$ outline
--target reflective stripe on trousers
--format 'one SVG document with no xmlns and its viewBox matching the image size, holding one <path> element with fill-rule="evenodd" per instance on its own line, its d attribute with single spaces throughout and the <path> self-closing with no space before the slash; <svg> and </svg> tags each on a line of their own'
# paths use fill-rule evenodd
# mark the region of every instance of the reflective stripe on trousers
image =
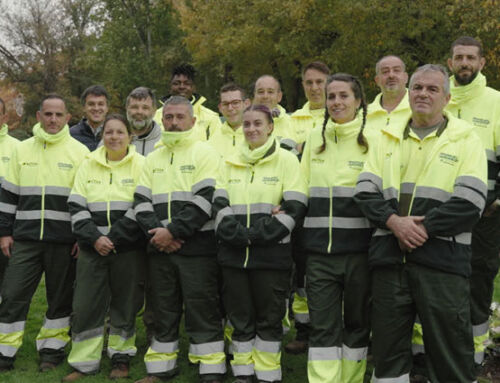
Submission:
<svg viewBox="0 0 500 383">
<path fill-rule="evenodd" d="M 226 368 L 224 348 L 224 341 L 213 342 L 200 344 L 190 344 L 189 352 L 188 356 L 191 363 L 200 363 L 199 371 L 200 375 L 207 374 L 223 374 L 226 372 Z"/>
<path fill-rule="evenodd" d="M 164 373 L 175 369 L 177 365 L 177 355 L 179 350 L 178 345 L 178 341 L 168 342 L 159 342 L 154 338 L 144 357 L 147 373 L 152 374 Z"/>
</svg>

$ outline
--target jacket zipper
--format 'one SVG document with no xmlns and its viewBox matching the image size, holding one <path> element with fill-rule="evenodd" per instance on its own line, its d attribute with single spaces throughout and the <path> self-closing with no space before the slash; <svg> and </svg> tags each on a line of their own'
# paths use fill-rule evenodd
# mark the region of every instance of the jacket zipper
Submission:
<svg viewBox="0 0 500 383">
<path fill-rule="evenodd" d="M 248 201 L 248 190 L 247 188 L 246 199 L 247 217 L 247 221 L 246 224 L 247 230 L 250 226 L 250 205 Z M 244 263 L 243 267 L 246 268 L 248 263 L 249 257 L 249 247 L 247 244 L 246 249 L 246 254 Z M 251 170 L 250 184 L 252 184 L 254 179 L 254 171 L 252 167 Z"/>
<path fill-rule="evenodd" d="M 40 221 L 41 219 L 40 234 L 40 240 L 43 240 L 44 230 L 44 223 L 45 203 L 45 184 L 43 184 L 42 187 L 41 206 L 41 210 L 40 215 L 41 213 Z M 46 142 L 44 142 L 43 149 L 44 150 L 46 150 Z"/>
</svg>

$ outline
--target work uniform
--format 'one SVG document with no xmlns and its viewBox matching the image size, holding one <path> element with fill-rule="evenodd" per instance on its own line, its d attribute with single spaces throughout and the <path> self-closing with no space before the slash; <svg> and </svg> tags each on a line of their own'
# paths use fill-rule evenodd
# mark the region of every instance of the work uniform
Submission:
<svg viewBox="0 0 500 383">
<path fill-rule="evenodd" d="M 90 126 L 86 118 L 82 118 L 78 123 L 70 128 L 70 133 L 72 137 L 86 146 L 90 151 L 94 151 L 98 146 L 101 139 L 102 131 L 102 126 L 100 126 L 95 130 Z"/>
<path fill-rule="evenodd" d="M 212 135 L 209 138 L 208 142 L 223 158 L 227 158 L 233 154 L 238 152 L 239 148 L 244 141 L 245 140 L 242 127 L 240 126 L 235 130 L 225 121 L 221 126 L 221 128 Z"/>
<path fill-rule="evenodd" d="M 299 138 L 295 131 L 295 127 L 291 117 L 281 105 L 277 105 L 275 109 L 272 110 L 273 114 L 273 124 L 274 126 L 273 133 L 280 143 L 281 147 L 290 151 L 295 154 L 299 154 L 296 148 L 299 142 Z"/>
<path fill-rule="evenodd" d="M 277 142 L 272 136 L 264 145 L 251 151 L 245 143 L 240 146 L 240 152 L 225 160 L 223 180 L 215 195 L 214 206 L 216 233 L 219 241 L 218 260 L 223 272 L 223 300 L 229 319 L 234 326 L 233 341 L 233 352 L 234 358 L 231 362 L 233 374 L 238 377 L 248 377 L 255 374 L 259 381 L 268 382 L 281 381 L 281 342 L 283 335 L 281 321 L 285 314 L 290 272 L 292 264 L 290 235 L 297 221 L 303 217 L 306 207 L 305 186 L 297 158 L 292 154 L 279 147 Z M 272 215 L 271 210 L 280 204 L 280 214 Z"/>
<path fill-rule="evenodd" d="M 344 124 L 338 124 L 329 119 L 324 132 L 326 145 L 324 152 L 318 152 L 323 143 L 322 129 L 315 129 L 310 133 L 301 161 L 302 168 L 308 184 L 309 206 L 300 235 L 300 244 L 306 254 L 306 287 L 311 325 L 309 340 L 308 375 L 309 383 L 362 383 L 366 367 L 367 348 L 370 334 L 369 315 L 370 278 L 368 268 L 368 249 L 372 231 L 370 224 L 359 209 L 353 198 L 356 182 L 367 158 L 366 149 L 358 144 L 357 139 L 362 123 L 362 117 L 359 113 L 355 119 Z M 370 149 L 374 139 L 366 136 Z"/>
<path fill-rule="evenodd" d="M 481 139 L 485 149 L 488 163 L 488 193 L 486 207 L 490 206 L 494 201 L 500 198 L 500 188 L 497 180 L 500 169 L 500 92 L 486 86 L 486 78 L 479 72 L 477 76 L 470 84 L 463 86 L 456 86 L 454 78 L 450 79 L 451 87 L 450 91 L 452 96 L 447 108 L 453 115 L 470 123 Z M 471 315 L 475 345 L 475 361 L 479 364 L 483 362 L 485 345 L 488 339 L 488 323 L 494 287 L 494 279 L 499 270 L 500 234 L 500 210 L 495 203 L 495 209 L 491 215 L 483 215 L 472 231 L 472 273 L 470 278 L 471 288 Z"/>
<path fill-rule="evenodd" d="M 149 245 L 148 250 L 149 280 L 151 284 L 155 322 L 155 335 L 144 358 L 148 374 L 166 378 L 177 373 L 177 360 L 179 336 L 179 324 L 185 305 L 185 326 L 190 341 L 189 362 L 201 364 L 199 370 L 202 380 L 218 379 L 226 372 L 222 324 L 219 304 L 216 253 L 211 204 L 221 157 L 207 143 L 198 141 L 195 130 L 183 132 L 163 132 L 162 145 L 147 157 L 144 169 L 135 193 L 134 208 L 138 224 L 149 239 L 153 236 L 147 232 L 154 228 L 166 227 L 175 238 L 185 241 L 179 251 L 167 254 Z"/>
<path fill-rule="evenodd" d="M 219 115 L 215 112 L 204 106 L 203 105 L 206 100 L 206 98 L 198 94 L 194 93 L 190 101 L 193 107 L 193 113 L 196 118 L 196 122 L 192 129 L 196 132 L 195 136 L 197 140 L 206 141 L 220 129 L 221 121 Z M 163 97 L 160 101 L 162 107 L 158 108 L 155 114 L 154 120 L 163 128 L 162 119 L 163 104 L 170 96 L 170 95 Z"/>
<path fill-rule="evenodd" d="M 6 174 L 9 169 L 10 161 L 13 153 L 16 147 L 19 142 L 16 138 L 10 136 L 8 133 L 9 130 L 7 124 L 3 124 L 0 128 L 0 186 L 2 181 Z M 8 258 L 2 254 L 0 254 L 0 289 L 2 284 L 3 278 L 8 262 Z M 0 303 L 1 301 L 1 294 L 0 296 Z"/>
<path fill-rule="evenodd" d="M 13 365 L 15 355 L 22 343 L 26 318 L 31 300 L 43 273 L 45 273 L 48 307 L 43 325 L 36 339 L 41 361 L 57 364 L 64 358 L 64 348 L 69 340 L 69 329 L 74 277 L 75 262 L 71 254 L 75 239 L 71 231 L 70 217 L 67 202 L 76 172 L 88 151 L 86 147 L 71 137 L 67 124 L 58 134 L 47 134 L 38 123 L 33 129 L 34 137 L 19 143 L 12 156 L 8 173 L 2 184 L 0 211 L 0 236 L 13 236 L 14 244 L 2 287 L 2 302 L 0 306 L 0 366 L 7 368 Z"/>
<path fill-rule="evenodd" d="M 295 111 L 291 116 L 298 144 L 305 142 L 311 130 L 317 127 L 321 128 L 325 117 L 325 108 L 315 109 L 310 109 L 310 103 L 306 102 L 302 108 Z"/>
<path fill-rule="evenodd" d="M 471 230 L 479 218 L 486 201 L 486 159 L 481 142 L 469 124 L 445 112 L 445 121 L 434 131 L 421 140 L 410 128 L 409 123 L 382 129 L 377 147 L 369 153 L 369 158 L 358 180 L 355 198 L 364 214 L 377 227 L 370 245 L 369 263 L 372 270 L 372 348 L 375 367 L 373 382 L 408 382 L 412 360 L 411 351 L 411 337 L 415 314 L 419 316 L 422 325 L 429 381 L 434 382 L 470 382 L 475 381 L 469 287 Z M 392 214 L 403 216 L 424 216 L 423 225 L 429 237 L 425 243 L 410 252 L 401 250 L 397 240 L 385 224 Z"/>
<path fill-rule="evenodd" d="M 137 293 L 138 267 L 139 257 L 143 257 L 144 237 L 136 222 L 132 206 L 134 191 L 144 163 L 144 157 L 137 153 L 134 146 L 130 145 L 126 156 L 120 161 L 107 161 L 105 146 L 90 154 L 82 164 L 76 176 L 73 188 L 68 200 L 74 234 L 77 238 L 80 249 L 77 265 L 76 284 L 73 302 L 72 348 L 67 362 L 78 371 L 88 374 L 98 372 L 103 346 L 104 320 L 109 306 L 110 324 L 110 333 L 107 352 L 113 363 L 129 363 L 129 359 L 136 354 L 135 339 L 135 326 L 136 306 L 133 298 Z M 94 244 L 102 236 L 106 236 L 114 243 L 114 250 L 106 256 L 101 256 L 94 248 Z"/>
<path fill-rule="evenodd" d="M 367 129 L 379 131 L 383 128 L 386 128 L 390 126 L 400 126 L 405 123 L 411 117 L 411 112 L 408 95 L 408 91 L 406 91 L 404 96 L 396 108 L 389 112 L 382 107 L 382 92 L 377 95 L 372 103 L 368 105 L 367 116 Z"/>
</svg>

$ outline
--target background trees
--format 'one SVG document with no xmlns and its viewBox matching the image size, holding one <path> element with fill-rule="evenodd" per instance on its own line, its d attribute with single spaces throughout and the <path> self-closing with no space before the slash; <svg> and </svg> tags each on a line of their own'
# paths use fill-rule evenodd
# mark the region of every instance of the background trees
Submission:
<svg viewBox="0 0 500 383">
<path fill-rule="evenodd" d="M 373 97 L 377 90 L 373 81 L 375 61 L 383 55 L 393 53 L 402 56 L 411 72 L 416 66 L 429 62 L 445 63 L 451 42 L 458 36 L 466 34 L 482 39 L 488 64 L 484 71 L 490 85 L 500 89 L 500 5 L 498 0 L 360 0 L 247 0 L 22 0 L 20 8 L 7 7 L 7 0 L 1 0 L 3 6 L 0 21 L 0 80 L 10 87 L 15 86 L 25 97 L 24 126 L 30 126 L 41 95 L 55 90 L 70 99 L 70 108 L 77 119 L 80 113 L 79 96 L 84 88 L 94 83 L 103 84 L 112 94 L 112 109 L 122 110 L 124 97 L 136 86 L 145 85 L 155 89 L 159 96 L 167 94 L 171 68 L 181 62 L 192 62 L 198 70 L 197 88 L 208 100 L 207 104 L 213 108 L 217 103 L 217 91 L 224 82 L 234 80 L 250 88 L 253 81 L 262 73 L 269 73 L 281 80 L 285 95 L 284 104 L 290 112 L 303 103 L 300 75 L 301 69 L 309 61 L 320 59 L 329 64 L 334 72 L 345 71 L 362 77 L 369 97 Z"/>
</svg>

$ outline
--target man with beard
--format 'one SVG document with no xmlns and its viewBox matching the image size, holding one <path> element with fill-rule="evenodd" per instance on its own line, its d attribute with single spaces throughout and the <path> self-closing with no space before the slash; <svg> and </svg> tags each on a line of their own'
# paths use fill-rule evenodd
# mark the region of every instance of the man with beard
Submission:
<svg viewBox="0 0 500 383">
<path fill-rule="evenodd" d="M 135 145 L 137 151 L 145 156 L 154 150 L 155 144 L 160 140 L 162 131 L 161 126 L 156 123 L 153 119 L 155 112 L 154 106 L 156 102 L 155 97 L 151 89 L 144 87 L 137 87 L 127 96 L 126 103 L 126 110 L 127 118 L 130 124 L 133 135 L 131 143 Z"/>
<path fill-rule="evenodd" d="M 454 115 L 472 124 L 480 137 L 485 148 L 488 162 L 488 191 L 486 207 L 480 220 L 476 225 L 472 233 L 472 272 L 470 280 L 471 288 L 471 315 L 473 328 L 475 349 L 475 362 L 480 365 L 484 359 L 485 343 L 488 339 L 488 322 L 494 285 L 494 280 L 499 268 L 500 234 L 500 212 L 499 205 L 500 189 L 497 178 L 500 168 L 500 92 L 486 86 L 486 77 L 480 72 L 485 64 L 485 60 L 480 42 L 471 37 L 464 36 L 454 41 L 451 47 L 451 56 L 448 60 L 448 66 L 453 75 L 451 79 L 451 100 L 447 108 Z"/>
</svg>

